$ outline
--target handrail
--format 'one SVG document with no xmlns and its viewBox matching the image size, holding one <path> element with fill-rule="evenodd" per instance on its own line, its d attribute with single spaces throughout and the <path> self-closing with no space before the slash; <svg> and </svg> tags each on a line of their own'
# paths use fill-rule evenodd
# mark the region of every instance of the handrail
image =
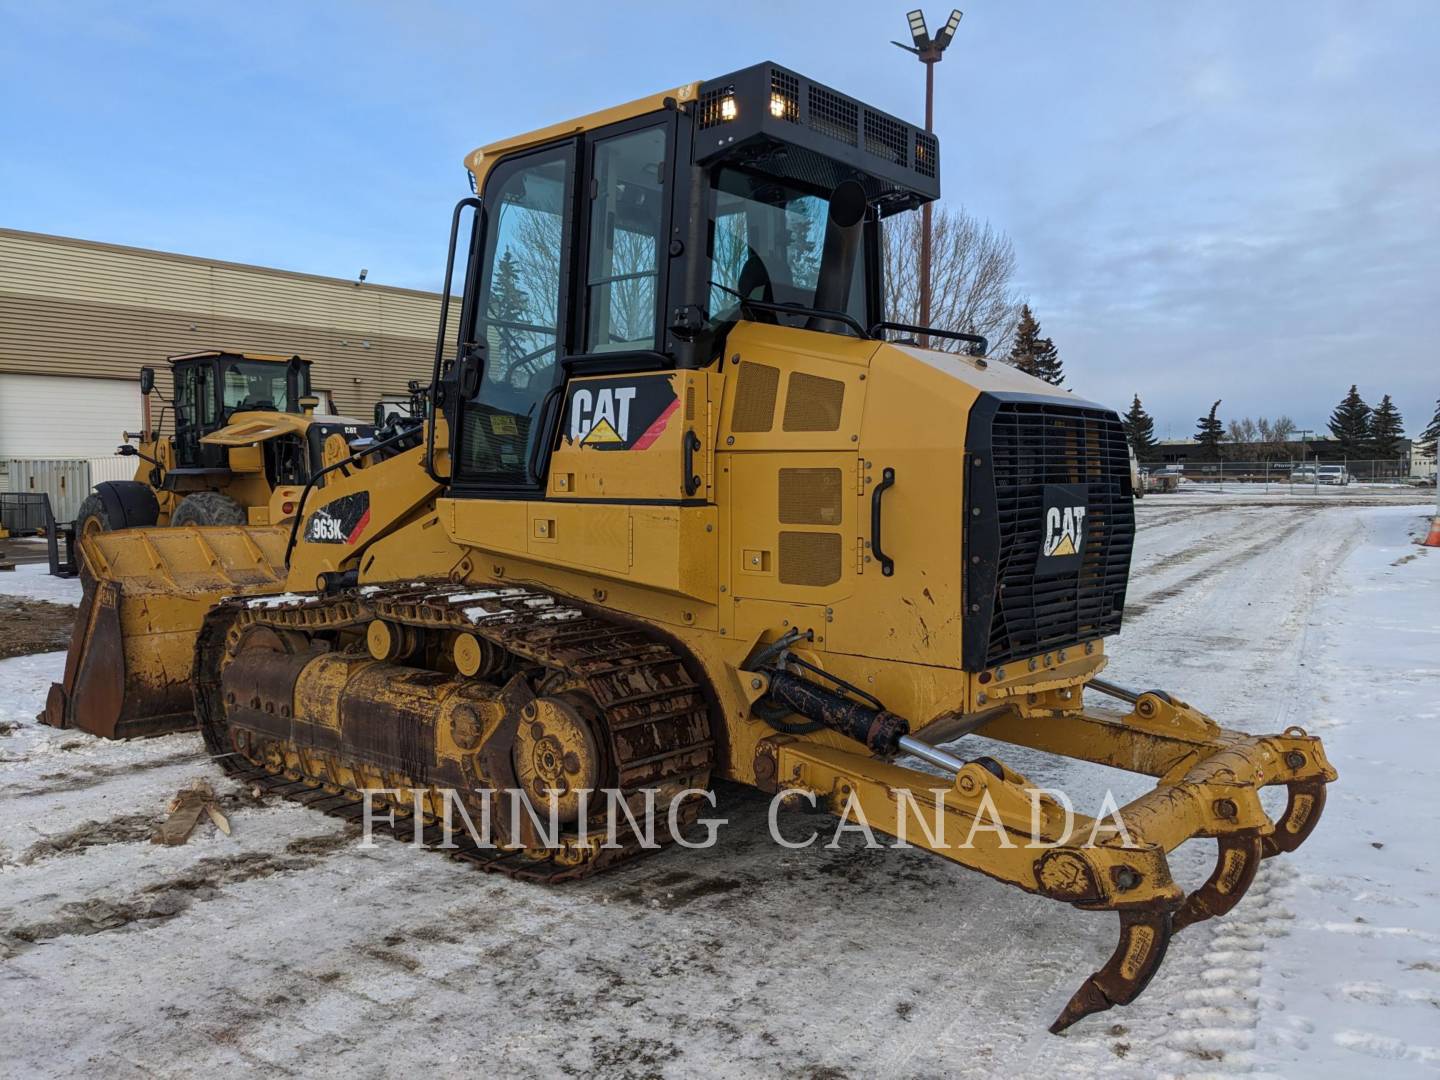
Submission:
<svg viewBox="0 0 1440 1080">
<path fill-rule="evenodd" d="M 795 304 L 789 304 L 743 298 L 738 302 L 742 309 L 748 308 L 788 315 L 806 315 L 817 318 L 841 322 L 853 329 L 862 341 L 871 338 L 857 319 L 847 313 Z"/>
<path fill-rule="evenodd" d="M 483 213 L 483 205 L 480 199 L 475 197 L 467 197 L 458 201 L 453 211 L 445 271 L 442 286 L 439 320 L 430 389 L 430 423 L 427 433 L 426 449 L 423 465 L 428 476 L 436 483 L 443 486 L 448 482 L 436 473 L 434 466 L 434 433 L 439 410 L 440 381 L 451 292 L 451 285 L 460 218 L 463 208 L 472 207 L 477 215 Z M 289 554 L 287 548 L 287 567 Z"/>
<path fill-rule="evenodd" d="M 972 351 L 971 355 L 984 355 L 988 352 L 989 342 L 985 335 L 940 329 L 885 320 L 875 323 L 870 329 L 870 336 L 875 337 L 882 331 L 888 329 L 898 330 L 925 336 L 939 337 L 968 342 L 979 347 L 979 352 Z"/>
</svg>

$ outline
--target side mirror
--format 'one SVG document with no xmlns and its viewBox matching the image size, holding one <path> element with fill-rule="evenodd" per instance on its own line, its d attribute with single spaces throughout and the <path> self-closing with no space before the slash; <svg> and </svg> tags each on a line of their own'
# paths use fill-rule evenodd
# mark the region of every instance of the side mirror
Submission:
<svg viewBox="0 0 1440 1080">
<path fill-rule="evenodd" d="M 155 371 L 153 367 L 145 366 L 140 369 L 139 384 L 142 395 L 148 395 L 153 392 L 155 385 Z"/>
<path fill-rule="evenodd" d="M 386 411 L 383 403 L 376 403 L 373 412 L 373 423 L 376 428 L 383 427 L 386 419 Z"/>
<path fill-rule="evenodd" d="M 483 376 L 485 360 L 485 345 L 477 343 L 467 343 L 462 350 L 459 366 L 457 381 L 460 400 L 467 401 L 473 400 L 479 393 Z"/>
<path fill-rule="evenodd" d="M 118 456 L 138 456 L 139 452 L 138 448 L 128 443 L 116 447 Z"/>
</svg>

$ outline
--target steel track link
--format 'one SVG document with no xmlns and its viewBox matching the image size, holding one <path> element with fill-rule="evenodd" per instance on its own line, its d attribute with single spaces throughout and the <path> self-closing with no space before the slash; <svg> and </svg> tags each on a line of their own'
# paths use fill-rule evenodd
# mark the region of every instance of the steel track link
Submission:
<svg viewBox="0 0 1440 1080">
<path fill-rule="evenodd" d="M 196 708 L 206 745 L 227 773 L 242 782 L 353 823 L 364 814 L 361 794 L 327 790 L 328 779 L 277 773 L 238 752 L 229 734 L 220 691 L 220 671 L 234 632 L 256 625 L 305 633 L 361 629 L 374 617 L 428 629 L 465 630 L 493 643 L 520 661 L 581 680 L 599 708 L 616 758 L 617 785 L 627 793 L 646 787 L 704 788 L 709 778 L 714 744 L 705 694 L 674 651 L 637 628 L 618 625 L 546 593 L 514 586 L 473 586 L 419 582 L 392 586 L 367 586 L 331 597 L 289 595 L 228 600 L 210 611 L 197 642 Z M 605 849 L 575 865 L 531 856 L 523 851 L 480 847 L 463 827 L 453 832 L 447 845 L 441 824 L 422 820 L 418 835 L 413 815 L 398 807 L 394 822 L 372 819 L 373 830 L 441 852 L 484 870 L 523 880 L 557 882 L 587 876 L 649 851 L 629 827 L 616 830 L 621 847 Z M 699 815 L 694 799 L 678 814 L 681 831 Z M 657 843 L 667 843 L 666 829 L 655 829 Z"/>
</svg>

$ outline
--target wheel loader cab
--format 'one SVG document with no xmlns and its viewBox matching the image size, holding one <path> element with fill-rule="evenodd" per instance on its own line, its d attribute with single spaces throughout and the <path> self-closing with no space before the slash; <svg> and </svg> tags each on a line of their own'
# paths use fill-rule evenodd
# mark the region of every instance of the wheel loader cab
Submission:
<svg viewBox="0 0 1440 1080">
<path fill-rule="evenodd" d="M 236 412 L 259 411 L 301 413 L 300 399 L 310 393 L 310 364 L 298 357 L 265 356 L 211 352 L 172 358 L 175 420 L 175 465 L 181 469 L 226 468 L 226 448 L 202 443 L 201 439 L 225 426 Z M 288 463 L 277 463 L 283 471 L 294 467 Z"/>
</svg>

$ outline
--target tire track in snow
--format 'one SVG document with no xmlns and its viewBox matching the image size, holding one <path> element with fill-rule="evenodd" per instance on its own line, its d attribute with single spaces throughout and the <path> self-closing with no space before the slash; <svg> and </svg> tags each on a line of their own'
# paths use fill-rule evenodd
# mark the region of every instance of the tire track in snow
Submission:
<svg viewBox="0 0 1440 1080">
<path fill-rule="evenodd" d="M 1282 544 L 1306 525 L 1308 514 L 1300 512 L 1287 515 L 1278 531 L 1269 533 L 1239 549 L 1228 551 L 1221 549 L 1215 552 L 1219 557 L 1201 568 L 1153 592 L 1148 593 L 1137 603 L 1127 603 L 1125 613 L 1128 618 L 1135 618 L 1184 593 L 1191 592 L 1204 581 L 1242 568 L 1252 559 Z M 1197 547 L 1195 558 L 1212 553 Z"/>
</svg>

